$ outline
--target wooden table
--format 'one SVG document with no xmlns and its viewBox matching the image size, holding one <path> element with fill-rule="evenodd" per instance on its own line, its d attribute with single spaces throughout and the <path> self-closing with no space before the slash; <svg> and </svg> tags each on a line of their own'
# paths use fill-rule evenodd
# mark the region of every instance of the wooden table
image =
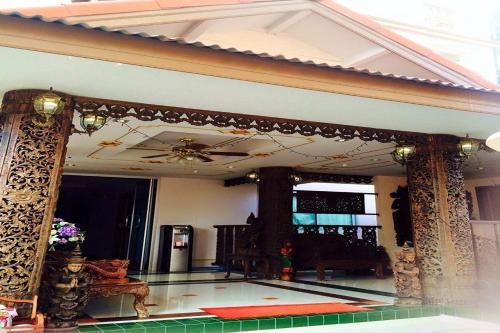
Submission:
<svg viewBox="0 0 500 333">
<path fill-rule="evenodd" d="M 98 280 L 91 284 L 89 290 L 89 297 L 108 297 L 128 294 L 132 294 L 135 298 L 133 306 L 139 318 L 146 318 L 150 316 L 144 304 L 145 299 L 149 294 L 149 287 L 147 282 L 132 278 L 129 278 L 128 281 L 113 282 L 112 280 Z"/>
</svg>

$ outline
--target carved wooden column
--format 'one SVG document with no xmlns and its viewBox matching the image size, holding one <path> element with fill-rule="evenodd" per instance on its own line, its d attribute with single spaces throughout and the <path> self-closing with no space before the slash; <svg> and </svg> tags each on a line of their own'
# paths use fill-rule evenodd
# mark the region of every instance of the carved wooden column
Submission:
<svg viewBox="0 0 500 333">
<path fill-rule="evenodd" d="M 288 239 L 292 233 L 292 209 L 293 185 L 290 178 L 291 168 L 283 167 L 269 167 L 265 168 L 261 168 L 259 172 L 260 181 L 258 185 L 258 216 L 263 224 L 263 233 L 262 240 L 265 253 L 272 256 L 278 256 L 284 241 Z M 274 272 L 278 272 L 279 267 L 272 267 Z"/>
<path fill-rule="evenodd" d="M 39 285 L 41 276 L 41 270 L 58 195 L 61 172 L 72 120 L 72 111 L 68 100 L 66 110 L 55 117 L 53 124 L 45 127 L 36 126 L 32 121 L 33 113 L 33 98 L 43 91 L 22 90 L 9 92 L 4 95 L 0 117 L 0 269 L 0 295 L 7 295 L 17 297 L 28 297 L 35 292 Z"/>
<path fill-rule="evenodd" d="M 410 199 L 411 213 L 416 251 L 425 303 L 459 303 L 472 300 L 474 293 L 473 286 L 476 280 L 475 266 L 470 225 L 466 199 L 462 166 L 463 161 L 456 150 L 457 138 L 448 136 L 429 136 L 429 143 L 424 147 L 417 147 L 417 155 L 409 161 L 407 171 Z"/>
</svg>

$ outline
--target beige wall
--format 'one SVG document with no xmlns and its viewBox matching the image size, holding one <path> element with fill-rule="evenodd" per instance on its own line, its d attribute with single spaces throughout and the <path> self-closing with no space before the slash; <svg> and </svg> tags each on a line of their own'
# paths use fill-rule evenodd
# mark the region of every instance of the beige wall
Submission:
<svg viewBox="0 0 500 333">
<path fill-rule="evenodd" d="M 384 246 L 391 259 L 391 263 L 394 264 L 395 255 L 400 249 L 396 244 L 395 231 L 393 222 L 391 205 L 393 200 L 390 196 L 390 193 L 395 191 L 398 186 L 406 186 L 406 177 L 382 176 L 375 176 L 373 179 L 376 193 L 378 193 L 376 204 L 378 214 L 377 222 L 382 228 L 378 234 L 379 244 Z"/>
<path fill-rule="evenodd" d="M 466 190 L 470 192 L 472 195 L 473 208 L 472 217 L 473 220 L 480 220 L 479 212 L 479 208 L 477 200 L 476 192 L 475 188 L 482 186 L 489 186 L 500 185 L 500 177 L 491 177 L 489 178 L 469 179 L 465 179 L 465 184 Z"/>
<path fill-rule="evenodd" d="M 154 271 L 156 267 L 157 253 L 160 226 L 167 224 L 186 224 L 194 226 L 193 266 L 208 266 L 215 260 L 216 238 L 216 231 L 212 226 L 219 224 L 244 224 L 251 211 L 257 215 L 257 186 L 253 184 L 248 184 L 231 187 L 223 187 L 223 181 L 217 180 L 188 179 L 178 178 L 164 178 L 159 179 L 157 194 L 156 208 L 152 238 L 152 250 L 149 268 Z"/>
</svg>

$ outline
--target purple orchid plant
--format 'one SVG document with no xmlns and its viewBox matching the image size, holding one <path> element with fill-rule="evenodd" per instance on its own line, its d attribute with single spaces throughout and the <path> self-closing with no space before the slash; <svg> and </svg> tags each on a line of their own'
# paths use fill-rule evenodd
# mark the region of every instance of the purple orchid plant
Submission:
<svg viewBox="0 0 500 333">
<path fill-rule="evenodd" d="M 84 234 L 75 224 L 67 222 L 60 218 L 54 218 L 52 226 L 51 233 L 49 239 L 49 245 L 51 248 L 64 247 L 81 242 L 85 239 Z"/>
</svg>

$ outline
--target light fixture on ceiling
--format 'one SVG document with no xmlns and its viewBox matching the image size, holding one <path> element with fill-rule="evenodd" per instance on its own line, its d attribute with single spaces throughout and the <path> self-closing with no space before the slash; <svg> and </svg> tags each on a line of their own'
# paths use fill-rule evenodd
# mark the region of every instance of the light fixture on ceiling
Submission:
<svg viewBox="0 0 500 333">
<path fill-rule="evenodd" d="M 347 140 L 343 138 L 339 138 L 335 141 L 340 142 L 344 142 Z"/>
<path fill-rule="evenodd" d="M 203 162 L 201 161 L 203 160 L 196 155 L 196 154 L 189 152 L 181 152 L 177 154 L 166 159 L 170 162 L 174 162 L 182 164 Z"/>
<path fill-rule="evenodd" d="M 89 113 L 85 113 L 80 116 L 80 124 L 84 131 L 90 135 L 104 126 L 107 120 L 105 116 L 95 112 L 87 112 Z"/>
<path fill-rule="evenodd" d="M 66 103 L 64 99 L 58 95 L 54 93 L 51 86 L 50 91 L 40 94 L 34 98 L 33 103 L 34 109 L 38 116 L 32 119 L 33 123 L 39 126 L 50 126 L 53 122 L 53 117 L 58 114 L 62 111 Z"/>
<path fill-rule="evenodd" d="M 114 122 L 119 123 L 123 125 L 129 122 L 130 121 L 129 119 L 119 118 L 115 118 L 111 120 Z"/>
<path fill-rule="evenodd" d="M 347 168 L 348 166 L 348 164 L 346 163 L 342 163 L 341 166 L 343 168 Z"/>
<path fill-rule="evenodd" d="M 410 157 L 415 153 L 416 149 L 417 148 L 413 145 L 398 145 L 391 153 L 391 155 L 394 161 L 402 165 L 405 165 Z"/>
<path fill-rule="evenodd" d="M 293 184 L 296 185 L 298 184 L 302 181 L 302 177 L 299 175 L 295 173 L 291 173 L 290 176 L 290 178 Z"/>
<path fill-rule="evenodd" d="M 258 172 L 254 170 L 251 170 L 253 171 L 247 173 L 245 176 L 246 178 L 252 182 L 256 183 L 260 182 L 260 177 Z"/>
<path fill-rule="evenodd" d="M 486 146 L 496 151 L 500 152 L 500 131 L 497 132 L 489 136 L 486 141 Z"/>
<path fill-rule="evenodd" d="M 479 142 L 476 140 L 469 138 L 469 136 L 467 133 L 466 138 L 461 139 L 457 146 L 459 152 L 462 157 L 468 158 L 474 153 L 478 151 L 479 147 Z"/>
<path fill-rule="evenodd" d="M 235 166 L 230 165 L 226 168 L 231 169 L 235 168 L 233 167 Z"/>
</svg>

